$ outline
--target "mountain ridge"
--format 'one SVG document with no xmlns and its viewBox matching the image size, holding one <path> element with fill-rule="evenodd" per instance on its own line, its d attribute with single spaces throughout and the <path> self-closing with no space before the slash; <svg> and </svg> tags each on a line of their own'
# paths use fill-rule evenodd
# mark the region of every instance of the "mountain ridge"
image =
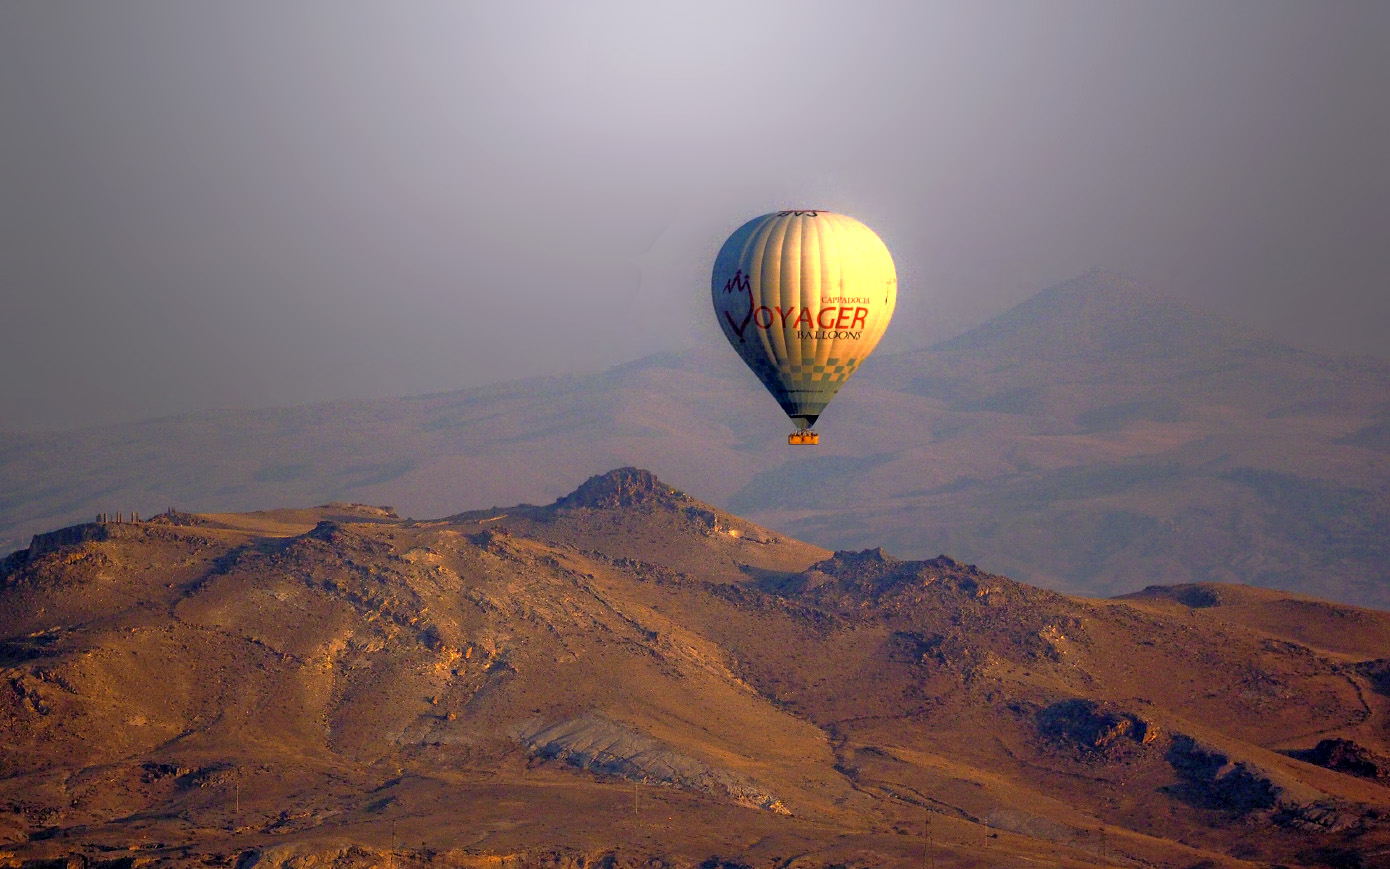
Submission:
<svg viewBox="0 0 1390 869">
<path fill-rule="evenodd" d="M 1013 336 L 1001 347 L 919 350 L 872 358 L 827 412 L 821 446 L 810 451 L 786 448 L 783 418 L 733 354 L 714 350 L 644 359 L 593 377 L 556 378 L 418 398 L 190 418 L 48 438 L 25 437 L 0 449 L 0 472 L 10 483 L 0 501 L 0 537 L 19 549 L 32 534 L 106 510 L 248 510 L 265 503 L 311 504 L 340 499 L 396 504 L 413 516 L 557 497 L 555 481 L 622 465 L 640 465 L 778 531 L 840 550 L 881 545 L 918 558 L 945 551 L 1054 589 L 1105 595 L 1137 590 L 1149 584 L 1215 580 L 1258 584 L 1390 607 L 1389 557 L 1380 530 L 1390 518 L 1390 470 L 1383 461 L 1390 367 L 1275 347 L 1202 318 L 1180 341 L 1143 340 L 1122 349 L 1078 353 L 1066 336 L 1088 304 L 1122 314 L 1144 304 L 1150 291 L 1138 282 L 1097 272 L 1060 286 L 979 328 Z M 1155 321 L 1126 315 L 1094 320 L 1139 328 Z M 1097 348 L 1116 342 L 1091 334 Z M 1040 316 L 1060 306 L 1067 317 Z"/>
<path fill-rule="evenodd" d="M 1234 325 L 1208 312 L 1198 312 L 1185 303 L 1131 277 L 1102 269 L 1095 270 L 1048 288 L 967 332 L 932 346 L 934 350 L 1006 351 L 1009 355 L 1059 357 L 1087 354 L 1110 354 L 1140 346 L 1172 352 L 1182 345 L 1204 340 L 1245 337 Z"/>
<path fill-rule="evenodd" d="M 592 477 L 554 501 L 415 521 L 369 505 L 157 517 L 105 536 L 68 535 L 0 571 L 0 720 L 0 832 L 10 864 L 137 859 L 152 865 L 537 866 L 919 866 L 927 846 L 941 865 L 1262 865 L 1343 866 L 1389 849 L 1386 722 L 1390 722 L 1390 614 L 1257 589 L 1209 585 L 1147 590 L 1125 599 L 1084 599 L 1030 586 L 952 559 L 900 560 L 878 549 L 829 552 L 752 524 L 629 466 Z M 1288 627 L 1289 608 L 1315 615 Z"/>
</svg>

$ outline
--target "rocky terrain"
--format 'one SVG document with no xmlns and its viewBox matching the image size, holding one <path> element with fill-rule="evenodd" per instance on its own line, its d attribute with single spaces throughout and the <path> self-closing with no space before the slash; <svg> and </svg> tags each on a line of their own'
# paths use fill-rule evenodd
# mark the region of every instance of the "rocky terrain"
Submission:
<svg viewBox="0 0 1390 869">
<path fill-rule="evenodd" d="M 630 468 L 596 476 L 552 504 L 462 513 L 426 522 L 358 503 L 236 514 L 165 514 L 143 522 L 87 524 L 39 536 L 0 566 L 0 866 L 818 867 L 1119 866 L 1389 866 L 1390 614 L 1268 589 L 1216 584 L 1159 585 L 1109 600 L 1064 596 L 945 557 L 902 561 L 878 549 L 830 552 L 745 521 Z"/>
<path fill-rule="evenodd" d="M 901 556 L 927 558 L 943 551 L 1046 588 L 1099 596 L 1133 592 L 1153 583 L 1240 582 L 1390 609 L 1390 366 L 1380 360 L 1320 356 L 1261 340 L 1120 276 L 1097 271 L 1051 289 L 952 341 L 929 349 L 874 356 L 824 414 L 819 448 L 788 448 L 786 418 L 727 347 L 654 357 L 594 375 L 532 380 L 433 396 L 252 411 L 220 411 L 70 433 L 0 435 L 0 553 L 21 548 L 32 535 L 105 512 L 225 511 L 340 501 L 395 504 L 406 517 L 557 498 L 572 481 L 621 465 L 640 465 L 766 527 L 833 549 L 888 548 Z"/>
</svg>

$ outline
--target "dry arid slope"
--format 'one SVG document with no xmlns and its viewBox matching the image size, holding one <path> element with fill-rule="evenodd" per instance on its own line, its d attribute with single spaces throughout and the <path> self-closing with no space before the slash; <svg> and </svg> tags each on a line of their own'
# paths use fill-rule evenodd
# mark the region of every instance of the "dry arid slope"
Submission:
<svg viewBox="0 0 1390 869">
<path fill-rule="evenodd" d="M 1156 584 L 1207 581 L 1243 582 L 1390 609 L 1390 369 L 1383 361 L 1319 356 L 1253 338 L 1122 276 L 1094 272 L 1048 290 L 958 339 L 927 350 L 875 356 L 828 409 L 819 448 L 788 448 L 785 418 L 727 346 L 650 358 L 597 375 L 533 380 L 440 395 L 257 411 L 220 411 L 63 434 L 0 434 L 0 553 L 27 545 L 30 535 L 106 512 L 227 511 L 339 501 L 395 504 L 404 515 L 425 516 L 521 501 L 548 502 L 575 480 L 621 465 L 640 465 L 766 527 L 830 548 L 886 547 L 904 556 L 927 557 L 943 551 L 1035 584 L 1075 593 L 1114 595 Z"/>
<path fill-rule="evenodd" d="M 1267 590 L 1208 584 L 1161 587 L 1110 600 L 1061 596 L 942 557 L 901 562 L 877 550 L 831 553 L 769 531 L 675 491 L 646 472 L 629 468 L 594 477 L 557 502 L 408 522 L 387 509 L 346 504 L 243 514 L 169 514 L 148 522 L 78 526 L 40 537 L 0 568 L 0 865 L 724 867 L 1184 866 L 1390 866 L 1390 614 Z"/>
</svg>

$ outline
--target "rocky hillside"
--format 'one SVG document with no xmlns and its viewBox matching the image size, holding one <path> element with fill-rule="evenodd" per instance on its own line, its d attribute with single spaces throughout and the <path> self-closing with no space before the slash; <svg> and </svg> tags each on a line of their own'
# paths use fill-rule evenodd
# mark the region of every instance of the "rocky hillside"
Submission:
<svg viewBox="0 0 1390 869">
<path fill-rule="evenodd" d="M 1375 866 L 1389 853 L 1390 614 L 1277 592 L 1216 584 L 1157 587 L 1116 599 L 1069 598 L 946 558 L 903 562 L 879 550 L 827 553 L 679 493 L 647 472 L 628 468 L 595 477 L 552 504 L 463 513 L 427 522 L 356 504 L 238 514 L 166 514 L 141 523 L 85 525 L 44 536 L 0 565 L 0 865 L 852 867 L 933 866 Z"/>
</svg>

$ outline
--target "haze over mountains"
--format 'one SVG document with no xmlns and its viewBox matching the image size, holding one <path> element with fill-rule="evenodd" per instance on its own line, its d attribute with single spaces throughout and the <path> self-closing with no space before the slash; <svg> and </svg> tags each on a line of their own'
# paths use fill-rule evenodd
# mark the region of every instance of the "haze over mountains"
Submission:
<svg viewBox="0 0 1390 869">
<path fill-rule="evenodd" d="M 818 449 L 786 447 L 786 422 L 755 380 L 724 347 L 649 358 L 595 376 L 530 380 L 434 396 L 269 410 L 213 412 L 64 434 L 0 435 L 0 539 L 18 549 L 30 535 L 104 511 L 231 510 L 342 500 L 389 504 L 414 517 L 557 497 L 567 481 L 627 463 L 651 468 L 670 482 L 773 528 L 832 549 L 883 546 L 900 557 L 929 557 L 941 552 L 1050 588 L 1092 594 L 1118 594 L 1156 583 L 1232 580 L 1390 608 L 1390 365 L 1374 359 L 1326 357 L 1261 340 L 1120 276 L 1096 271 L 1055 287 L 944 345 L 871 359 L 826 412 Z"/>
<path fill-rule="evenodd" d="M 1159 588 L 1109 601 L 1062 596 L 951 560 L 899 561 L 878 550 L 829 553 L 711 507 L 630 467 L 591 478 L 557 502 L 408 522 L 381 508 L 348 504 L 244 514 L 167 514 L 139 524 L 85 524 L 42 536 L 0 566 L 0 861 L 12 866 L 463 867 L 502 866 L 811 869 L 928 866 L 1375 867 L 1390 856 L 1390 614 L 1222 583 Z"/>
</svg>

